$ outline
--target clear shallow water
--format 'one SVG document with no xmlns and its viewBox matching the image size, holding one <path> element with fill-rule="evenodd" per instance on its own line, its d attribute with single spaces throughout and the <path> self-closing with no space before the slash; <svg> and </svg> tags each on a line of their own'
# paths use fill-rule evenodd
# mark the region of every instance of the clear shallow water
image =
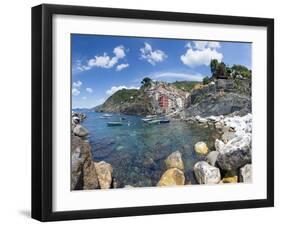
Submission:
<svg viewBox="0 0 281 226">
<path fill-rule="evenodd" d="M 91 145 L 94 158 L 95 161 L 105 161 L 111 164 L 113 168 L 113 175 L 116 179 L 119 187 L 126 185 L 130 185 L 138 187 L 142 187 L 155 186 L 164 172 L 165 168 L 164 160 L 171 153 L 178 150 L 182 153 L 182 157 L 184 162 L 186 179 L 192 183 L 196 183 L 193 176 L 192 168 L 197 161 L 204 159 L 204 156 L 199 155 L 194 152 L 193 147 L 196 142 L 201 141 L 206 142 L 211 150 L 214 144 L 214 141 L 217 136 L 216 132 L 209 128 L 204 128 L 200 126 L 178 121 L 172 121 L 166 124 L 152 125 L 148 125 L 142 122 L 140 116 L 114 115 L 108 119 L 98 118 L 105 113 L 85 112 L 88 118 L 82 123 L 90 132 L 89 140 Z M 107 127 L 107 122 L 112 121 L 120 121 L 121 116 L 125 118 L 122 126 Z"/>
</svg>

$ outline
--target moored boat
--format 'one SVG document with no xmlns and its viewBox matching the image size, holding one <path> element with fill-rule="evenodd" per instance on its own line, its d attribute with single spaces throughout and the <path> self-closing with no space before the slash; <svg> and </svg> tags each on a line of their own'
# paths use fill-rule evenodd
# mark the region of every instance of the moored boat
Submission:
<svg viewBox="0 0 281 226">
<path fill-rule="evenodd" d="M 160 120 L 150 120 L 152 121 L 148 121 L 147 123 L 152 125 L 155 124 L 159 124 L 160 122 Z"/>
<path fill-rule="evenodd" d="M 141 120 L 144 122 L 148 122 L 152 120 L 151 118 L 142 118 Z"/>
<path fill-rule="evenodd" d="M 160 118 L 160 123 L 169 123 L 171 121 L 169 119 L 163 118 L 161 120 Z"/>
<path fill-rule="evenodd" d="M 107 125 L 110 126 L 121 126 L 124 124 L 121 122 L 115 121 L 117 122 L 108 122 Z"/>
</svg>

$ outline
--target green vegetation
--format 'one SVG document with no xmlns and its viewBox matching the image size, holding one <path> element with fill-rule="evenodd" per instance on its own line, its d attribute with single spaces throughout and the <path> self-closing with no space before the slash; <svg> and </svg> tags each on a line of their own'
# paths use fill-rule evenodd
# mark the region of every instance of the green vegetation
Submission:
<svg viewBox="0 0 281 226">
<path fill-rule="evenodd" d="M 210 82 L 210 78 L 207 76 L 205 76 L 202 81 L 203 83 L 203 85 L 205 85 L 209 83 Z"/>
<path fill-rule="evenodd" d="M 151 86 L 152 80 L 151 78 L 147 77 L 146 77 L 141 81 L 142 87 L 142 88 L 146 88 Z"/>
<path fill-rule="evenodd" d="M 127 102 L 134 102 L 137 97 L 140 96 L 141 92 L 140 90 L 134 89 L 123 89 L 116 92 L 110 97 L 107 99 L 110 101 L 112 101 L 116 103 Z"/>
<path fill-rule="evenodd" d="M 239 75 L 238 74 L 242 75 L 242 76 L 247 78 L 251 77 L 251 70 L 250 70 L 246 67 L 242 65 L 233 65 L 232 68 L 231 68 L 235 75 Z"/>
<path fill-rule="evenodd" d="M 200 84 L 202 82 L 190 81 L 177 81 L 173 83 L 170 83 L 175 86 L 175 87 L 184 91 L 189 92 L 193 89 L 196 84 Z"/>
</svg>

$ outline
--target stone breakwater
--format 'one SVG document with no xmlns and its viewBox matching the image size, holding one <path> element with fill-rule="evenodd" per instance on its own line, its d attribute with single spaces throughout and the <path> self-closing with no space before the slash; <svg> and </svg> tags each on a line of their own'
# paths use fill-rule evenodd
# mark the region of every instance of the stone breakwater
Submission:
<svg viewBox="0 0 281 226">
<path fill-rule="evenodd" d="M 86 114 L 78 113 L 72 112 L 72 136 L 71 143 L 72 141 L 71 150 L 72 159 L 71 174 L 71 190 L 79 190 L 102 189 L 107 189 L 115 187 L 116 182 L 112 176 L 113 169 L 111 165 L 103 161 L 99 162 L 95 162 L 92 153 L 90 144 L 87 137 L 89 133 L 87 129 L 81 125 L 81 122 L 86 119 Z"/>
</svg>

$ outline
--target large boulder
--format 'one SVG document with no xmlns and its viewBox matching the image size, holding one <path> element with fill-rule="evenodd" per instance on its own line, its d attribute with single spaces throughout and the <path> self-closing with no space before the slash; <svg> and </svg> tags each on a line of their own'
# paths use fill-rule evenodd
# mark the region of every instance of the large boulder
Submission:
<svg viewBox="0 0 281 226">
<path fill-rule="evenodd" d="M 201 141 L 199 142 L 197 142 L 194 147 L 194 150 L 199 154 L 207 154 L 208 152 L 208 148 L 206 144 L 207 143 L 205 143 Z"/>
<path fill-rule="evenodd" d="M 201 162 L 197 162 L 194 166 L 194 172 L 196 179 L 199 184 L 216 184 L 220 182 L 221 178 L 220 170 L 217 168 L 208 164 L 208 163 L 204 161 L 199 161 Z"/>
<path fill-rule="evenodd" d="M 239 173 L 239 181 L 242 182 L 247 183 L 251 183 L 252 181 L 252 169 L 251 164 L 246 164 L 246 165 L 240 168 Z"/>
<path fill-rule="evenodd" d="M 185 178 L 184 173 L 180 170 L 176 168 L 170 168 L 172 169 L 168 169 L 162 176 L 160 180 L 157 185 L 158 186 L 167 186 L 184 185 L 185 183 Z"/>
<path fill-rule="evenodd" d="M 175 151 L 166 158 L 165 162 L 167 169 L 172 168 L 177 168 L 181 170 L 184 170 L 184 164 L 182 160 L 182 157 L 181 152 L 177 151 Z"/>
<path fill-rule="evenodd" d="M 219 152 L 218 158 L 217 159 L 217 163 L 221 169 L 229 171 L 238 169 L 246 164 L 251 162 L 251 134 L 247 133 L 241 136 L 238 136 L 229 141 Z"/>
<path fill-rule="evenodd" d="M 73 128 L 73 131 L 74 135 L 81 137 L 84 137 L 88 135 L 89 133 L 89 132 L 86 128 L 79 124 L 77 125 Z"/>
<path fill-rule="evenodd" d="M 112 174 L 113 170 L 111 164 L 107 163 L 103 161 L 99 162 L 94 164 L 97 172 L 99 184 L 101 189 L 109 189 L 111 187 L 112 179 Z"/>
<path fill-rule="evenodd" d="M 72 141 L 71 150 L 72 159 L 71 170 L 71 190 L 94 189 L 98 188 L 99 184 L 97 174 L 95 167 L 93 167 L 93 160 L 91 152 L 91 148 L 88 142 L 83 141 L 82 139 L 76 136 L 72 136 L 71 143 Z"/>
</svg>

